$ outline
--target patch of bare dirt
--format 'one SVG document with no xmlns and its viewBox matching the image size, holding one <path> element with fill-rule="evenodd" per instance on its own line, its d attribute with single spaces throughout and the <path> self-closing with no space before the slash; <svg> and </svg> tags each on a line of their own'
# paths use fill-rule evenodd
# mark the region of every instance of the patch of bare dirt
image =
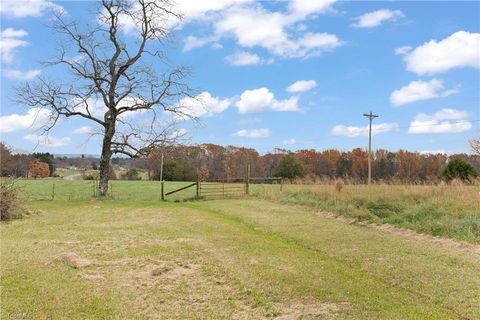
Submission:
<svg viewBox="0 0 480 320">
<path fill-rule="evenodd" d="M 108 287 L 115 288 L 125 294 L 126 303 L 132 307 L 141 318 L 155 319 L 172 318 L 184 318 L 186 313 L 192 315 L 197 314 L 201 319 L 207 312 L 214 312 L 219 318 L 252 319 L 265 319 L 265 310 L 254 306 L 248 296 L 240 292 L 236 286 L 232 286 L 230 281 L 218 274 L 212 275 L 204 273 L 198 261 L 182 260 L 158 260 L 141 257 L 129 257 L 110 261 L 97 261 L 89 268 L 79 270 L 78 277 L 86 280 L 95 285 L 100 289 Z M 225 308 L 225 303 L 230 304 L 235 303 L 234 315 L 231 308 Z"/>
<path fill-rule="evenodd" d="M 310 319 L 339 319 L 339 312 L 343 310 L 351 307 L 349 303 L 345 302 L 339 303 L 326 302 L 326 303 L 311 302 L 307 302 L 299 300 L 295 300 L 286 305 L 277 305 L 276 307 L 279 311 L 279 315 L 273 318 L 279 320 Z"/>
<path fill-rule="evenodd" d="M 78 255 L 72 252 L 66 252 L 68 253 L 63 253 L 56 258 L 59 261 L 69 266 L 77 269 L 93 265 L 94 264 L 91 260 L 84 258 L 79 257 Z"/>
<path fill-rule="evenodd" d="M 316 211 L 315 213 L 320 216 L 337 220 L 348 224 L 352 224 L 371 227 L 377 230 L 394 234 L 401 236 L 409 240 L 424 241 L 430 242 L 439 245 L 476 255 L 480 255 L 480 245 L 477 245 L 465 242 L 446 238 L 436 237 L 431 235 L 419 233 L 413 230 L 394 226 L 389 224 L 376 224 L 359 221 L 354 218 L 350 218 L 328 212 Z"/>
</svg>

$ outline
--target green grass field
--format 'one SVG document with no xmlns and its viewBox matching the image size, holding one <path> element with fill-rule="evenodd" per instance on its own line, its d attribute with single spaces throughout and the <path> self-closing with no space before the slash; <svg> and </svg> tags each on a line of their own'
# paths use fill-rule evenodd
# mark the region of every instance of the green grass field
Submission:
<svg viewBox="0 0 480 320">
<path fill-rule="evenodd" d="M 465 241 L 480 245 L 480 188 L 476 186 L 455 185 L 451 186 L 429 186 L 375 185 L 370 187 L 363 185 L 346 185 L 340 192 L 336 191 L 334 185 L 284 185 L 281 193 L 279 185 L 258 185 L 252 184 L 250 188 L 252 195 L 265 199 L 283 203 L 304 205 L 350 218 L 372 223 L 386 223 L 423 233 Z M 95 186 L 93 181 L 52 179 L 45 180 L 20 180 L 18 184 L 27 200 L 51 200 L 53 192 L 55 200 L 92 200 Z M 161 200 L 160 181 L 129 181 L 115 180 L 110 182 L 110 199 L 118 200 L 147 201 Z M 180 201 L 192 199 L 196 195 L 195 186 L 166 197 L 167 201 Z M 190 182 L 165 182 L 165 193 L 190 184 Z"/>
<path fill-rule="evenodd" d="M 475 239 L 468 244 L 354 221 L 375 221 L 374 217 L 362 218 L 366 213 L 373 214 L 389 209 L 382 205 L 372 207 L 368 202 L 381 204 L 387 200 L 405 209 L 394 214 L 402 216 L 404 211 L 417 210 L 427 203 L 429 208 L 442 208 L 450 201 L 455 204 L 451 220 L 460 219 L 467 211 L 479 215 L 472 197 L 479 190 L 462 186 L 441 189 L 398 186 L 384 187 L 347 186 L 339 193 L 331 186 L 310 186 L 284 185 L 281 193 L 279 185 L 251 185 L 253 196 L 240 199 L 222 199 L 203 201 L 179 201 L 195 196 L 195 188 L 188 189 L 168 202 L 160 202 L 159 182 L 135 181 L 112 181 L 113 197 L 105 200 L 92 199 L 92 181 L 30 180 L 18 182 L 28 200 L 25 205 L 35 213 L 1 225 L 1 319 L 107 319 L 226 318 L 240 319 L 261 318 L 296 319 L 302 318 L 341 319 L 480 319 L 480 247 Z M 189 183 L 166 183 L 167 192 Z M 341 213 L 346 217 L 339 219 L 322 211 Z M 55 201 L 49 201 L 55 183 Z"/>
<path fill-rule="evenodd" d="M 474 319 L 480 317 L 480 277 L 480 255 L 449 244 L 410 238 L 365 226 L 353 225 L 320 215 L 312 209 L 250 198 L 234 200 L 220 200 L 170 203 L 151 201 L 33 201 L 29 206 L 38 210 L 36 214 L 2 225 L 2 319 L 20 315 L 34 319 L 81 319 L 224 318 L 266 318 L 270 317 L 340 319 Z"/>
</svg>

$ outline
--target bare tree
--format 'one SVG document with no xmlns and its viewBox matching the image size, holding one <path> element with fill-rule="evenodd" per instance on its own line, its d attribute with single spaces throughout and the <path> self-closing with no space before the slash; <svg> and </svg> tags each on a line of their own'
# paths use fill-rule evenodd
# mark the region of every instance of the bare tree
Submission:
<svg viewBox="0 0 480 320">
<path fill-rule="evenodd" d="M 171 66 L 166 56 L 166 50 L 172 23 L 181 19 L 181 15 L 174 12 L 172 3 L 168 0 L 102 0 L 97 21 L 92 25 L 83 26 L 77 21 L 66 21 L 63 15 L 56 13 L 52 28 L 62 36 L 62 43 L 58 45 L 58 55 L 54 60 L 46 62 L 46 66 L 66 68 L 70 77 L 55 80 L 40 78 L 35 83 L 27 84 L 18 90 L 18 102 L 43 110 L 47 109 L 51 111 L 50 122 L 42 128 L 45 134 L 57 124 L 61 117 L 79 117 L 90 121 L 96 125 L 103 140 L 99 169 L 100 173 L 99 194 L 103 196 L 107 195 L 111 154 L 122 154 L 132 157 L 144 156 L 156 145 L 170 144 L 181 136 L 182 132 L 174 128 L 179 119 L 194 118 L 188 111 L 188 106 L 182 105 L 177 101 L 192 101 L 192 99 L 181 99 L 187 97 L 195 99 L 191 89 L 184 82 L 189 70 L 185 67 Z M 127 36 L 124 26 L 130 26 Z"/>
<path fill-rule="evenodd" d="M 480 136 L 471 140 L 470 141 L 470 145 L 472 150 L 476 155 L 480 155 Z"/>
</svg>

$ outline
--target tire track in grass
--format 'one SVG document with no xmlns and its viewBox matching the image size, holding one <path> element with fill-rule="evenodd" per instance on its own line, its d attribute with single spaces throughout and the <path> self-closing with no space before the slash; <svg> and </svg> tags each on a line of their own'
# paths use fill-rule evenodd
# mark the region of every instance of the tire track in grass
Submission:
<svg viewBox="0 0 480 320">
<path fill-rule="evenodd" d="M 217 217 L 240 225 L 247 229 L 251 232 L 263 237 L 266 236 L 275 240 L 278 240 L 301 249 L 319 254 L 335 262 L 340 265 L 347 267 L 353 271 L 361 272 L 380 284 L 384 284 L 397 291 L 407 293 L 414 301 L 419 298 L 427 304 L 434 305 L 443 309 L 448 314 L 456 318 L 468 320 L 474 320 L 475 318 L 467 316 L 456 310 L 455 307 L 445 304 L 436 302 L 432 296 L 404 286 L 400 283 L 388 277 L 384 277 L 378 274 L 374 274 L 365 269 L 356 267 L 354 264 L 342 259 L 336 257 L 330 256 L 327 252 L 308 244 L 303 240 L 299 238 L 288 236 L 284 234 L 265 229 L 265 227 L 242 218 L 238 216 L 219 209 L 207 208 L 193 204 L 187 204 L 188 207 L 213 215 Z"/>
</svg>

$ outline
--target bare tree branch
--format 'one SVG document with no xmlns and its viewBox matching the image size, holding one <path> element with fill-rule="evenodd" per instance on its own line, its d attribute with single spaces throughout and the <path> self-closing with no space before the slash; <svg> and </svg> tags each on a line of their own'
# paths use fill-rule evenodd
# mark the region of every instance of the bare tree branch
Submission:
<svg viewBox="0 0 480 320">
<path fill-rule="evenodd" d="M 51 110 L 51 120 L 43 129 L 47 132 L 63 117 L 78 117 L 94 122 L 102 127 L 103 135 L 100 169 L 100 194 L 105 195 L 108 189 L 108 178 L 109 164 L 112 154 L 119 153 L 132 157 L 144 156 L 157 145 L 165 145 L 176 141 L 181 138 L 180 131 L 176 129 L 179 119 L 196 119 L 185 106 L 179 106 L 177 102 L 186 97 L 195 98 L 194 92 L 185 82 L 189 72 L 187 68 L 180 66 L 172 66 L 167 62 L 164 46 L 170 35 L 171 19 L 182 19 L 181 15 L 176 13 L 170 0 L 102 0 L 99 10 L 98 23 L 90 26 L 82 26 L 76 21 L 67 21 L 60 13 L 56 13 L 53 29 L 65 39 L 59 47 L 57 57 L 45 63 L 46 67 L 56 68 L 63 67 L 70 75 L 56 81 L 41 79 L 34 84 L 28 84 L 18 90 L 18 102 L 28 106 Z M 135 26 L 133 34 L 126 35 L 122 28 L 122 21 L 128 21 Z M 137 124 L 134 118 L 140 119 Z"/>
</svg>

